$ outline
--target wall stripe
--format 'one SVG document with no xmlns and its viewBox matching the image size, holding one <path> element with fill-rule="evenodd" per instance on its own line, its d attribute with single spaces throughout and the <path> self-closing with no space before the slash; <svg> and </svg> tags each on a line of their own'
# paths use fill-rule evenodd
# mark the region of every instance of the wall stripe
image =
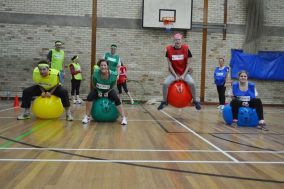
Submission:
<svg viewBox="0 0 284 189">
<path fill-rule="evenodd" d="M 0 24 L 16 24 L 39 25 L 62 26 L 83 27 L 87 27 L 91 28 L 92 22 L 92 15 L 80 16 L 74 16 L 54 15 L 32 14 L 12 13 L 8 13 L 0 12 Z M 142 19 L 119 18 L 99 17 L 97 19 L 97 28 L 108 28 L 131 29 L 142 29 Z M 207 27 L 209 33 L 223 33 L 223 29 L 224 25 L 220 23 L 210 23 L 206 26 L 203 25 L 202 22 L 193 22 L 192 27 L 192 32 L 202 32 L 203 28 Z M 264 28 L 264 34 L 271 36 L 284 36 L 284 27 L 268 26 Z M 227 24 L 227 34 L 244 34 L 245 29 L 245 25 L 235 24 Z M 145 30 L 151 30 L 153 29 L 145 28 Z"/>
</svg>

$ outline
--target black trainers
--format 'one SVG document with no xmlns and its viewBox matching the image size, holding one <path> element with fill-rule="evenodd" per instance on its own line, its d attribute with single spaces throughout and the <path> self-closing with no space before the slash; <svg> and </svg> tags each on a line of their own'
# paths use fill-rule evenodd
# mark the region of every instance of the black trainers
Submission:
<svg viewBox="0 0 284 189">
<path fill-rule="evenodd" d="M 194 103 L 193 101 L 194 107 L 195 105 L 196 110 L 201 110 L 201 107 L 200 102 L 196 101 Z"/>
<path fill-rule="evenodd" d="M 160 110 L 164 109 L 163 108 L 167 106 L 167 103 L 164 101 L 163 100 L 157 109 Z"/>
</svg>

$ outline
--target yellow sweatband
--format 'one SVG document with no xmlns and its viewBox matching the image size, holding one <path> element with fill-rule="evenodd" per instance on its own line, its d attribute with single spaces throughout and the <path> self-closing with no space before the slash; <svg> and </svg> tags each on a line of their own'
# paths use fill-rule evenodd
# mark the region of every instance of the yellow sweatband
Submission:
<svg viewBox="0 0 284 189">
<path fill-rule="evenodd" d="M 42 67 L 40 68 L 45 67 L 49 68 L 49 65 L 47 64 L 41 63 L 43 64 L 38 64 L 38 67 Z"/>
</svg>

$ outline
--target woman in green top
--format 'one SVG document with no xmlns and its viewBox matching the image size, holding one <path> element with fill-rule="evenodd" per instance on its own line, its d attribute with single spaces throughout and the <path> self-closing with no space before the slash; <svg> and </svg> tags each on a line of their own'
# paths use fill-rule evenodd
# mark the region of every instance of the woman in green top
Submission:
<svg viewBox="0 0 284 189">
<path fill-rule="evenodd" d="M 117 74 L 113 72 L 109 69 L 109 66 L 107 61 L 103 59 L 102 59 L 98 61 L 97 65 L 98 65 L 100 69 L 96 69 L 93 74 L 92 78 L 92 82 L 93 90 L 88 94 L 86 104 L 86 114 L 83 119 L 81 123 L 86 124 L 90 121 L 91 107 L 91 103 L 97 99 L 101 97 L 106 97 L 115 102 L 115 104 L 118 110 L 122 117 L 122 123 L 121 121 L 122 126 L 127 124 L 127 120 L 125 116 L 124 111 L 122 107 L 121 102 L 115 90 L 114 91 L 114 87 L 116 84 Z"/>
</svg>

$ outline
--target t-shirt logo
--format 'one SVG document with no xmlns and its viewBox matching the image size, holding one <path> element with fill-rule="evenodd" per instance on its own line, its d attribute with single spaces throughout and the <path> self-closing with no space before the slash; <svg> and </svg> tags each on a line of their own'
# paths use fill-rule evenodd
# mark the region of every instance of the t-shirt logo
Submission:
<svg viewBox="0 0 284 189">
<path fill-rule="evenodd" d="M 56 59 L 63 59 L 63 56 L 60 54 L 56 54 L 54 55 Z"/>
<path fill-rule="evenodd" d="M 218 72 L 217 71 L 216 76 L 223 76 L 223 72 Z"/>
<path fill-rule="evenodd" d="M 250 96 L 238 96 L 238 100 L 243 101 L 241 102 L 246 102 L 250 101 Z"/>
<path fill-rule="evenodd" d="M 98 83 L 97 82 L 96 87 L 99 89 L 106 90 L 110 89 L 110 85 L 106 85 Z"/>
<path fill-rule="evenodd" d="M 172 60 L 184 60 L 184 55 L 182 54 L 180 55 L 172 55 Z"/>
<path fill-rule="evenodd" d="M 112 62 L 116 62 L 116 59 L 111 57 L 108 57 L 107 60 Z"/>
</svg>

